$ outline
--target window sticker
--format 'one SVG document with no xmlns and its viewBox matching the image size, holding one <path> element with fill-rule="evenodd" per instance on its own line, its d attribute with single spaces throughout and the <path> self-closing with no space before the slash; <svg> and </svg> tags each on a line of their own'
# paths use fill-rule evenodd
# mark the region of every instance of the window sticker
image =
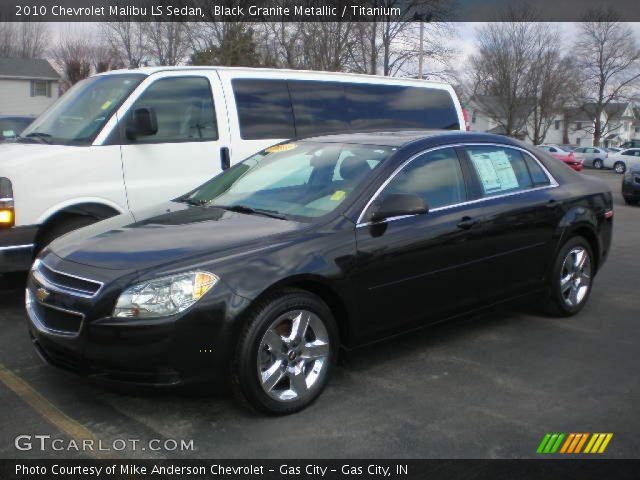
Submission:
<svg viewBox="0 0 640 480">
<path fill-rule="evenodd" d="M 7 137 L 12 137 L 16 136 L 14 131 L 12 130 L 6 130 L 2 132 L 2 136 Z"/>
<path fill-rule="evenodd" d="M 111 100 L 108 100 L 104 102 L 101 107 L 102 110 L 106 110 L 111 106 L 112 102 Z"/>
<path fill-rule="evenodd" d="M 265 149 L 265 152 L 269 153 L 273 153 L 289 151 L 297 147 L 296 146 L 295 144 L 279 144 L 281 145 L 276 145 Z"/>
<path fill-rule="evenodd" d="M 332 201 L 340 201 L 344 199 L 346 195 L 346 192 L 341 190 L 336 190 L 338 191 L 335 191 L 331 197 L 330 197 Z"/>
<path fill-rule="evenodd" d="M 477 153 L 469 152 L 470 156 L 482 183 L 484 190 L 487 194 L 518 188 L 519 186 L 517 178 L 509 159 L 505 152 L 500 150 L 489 152 Z"/>
</svg>

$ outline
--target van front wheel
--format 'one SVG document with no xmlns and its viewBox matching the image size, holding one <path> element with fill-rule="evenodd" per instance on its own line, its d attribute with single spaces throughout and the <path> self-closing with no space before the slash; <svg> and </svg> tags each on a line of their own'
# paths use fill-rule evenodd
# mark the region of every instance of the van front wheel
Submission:
<svg viewBox="0 0 640 480">
<path fill-rule="evenodd" d="M 97 222 L 99 219 L 90 216 L 82 215 L 66 215 L 59 219 L 55 219 L 49 224 L 44 226 L 42 231 L 36 243 L 36 248 L 35 252 L 36 256 L 55 239 L 64 235 L 70 232 Z"/>
</svg>

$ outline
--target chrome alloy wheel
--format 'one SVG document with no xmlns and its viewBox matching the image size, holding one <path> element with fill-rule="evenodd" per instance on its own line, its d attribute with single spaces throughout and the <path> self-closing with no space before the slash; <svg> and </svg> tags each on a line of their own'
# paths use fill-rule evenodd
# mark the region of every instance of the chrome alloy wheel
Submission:
<svg viewBox="0 0 640 480">
<path fill-rule="evenodd" d="M 301 400 L 309 396 L 312 389 L 326 373 L 329 363 L 330 348 L 328 331 L 321 319 L 313 312 L 306 310 L 295 310 L 279 316 L 266 331 L 260 343 L 257 362 L 257 373 L 262 389 L 272 398 L 279 401 Z"/>
<path fill-rule="evenodd" d="M 588 253 L 586 249 L 580 246 L 576 246 L 569 251 L 563 262 L 560 277 L 560 289 L 563 300 L 570 307 L 575 307 L 581 304 L 588 292 L 591 285 L 591 261 Z"/>
</svg>

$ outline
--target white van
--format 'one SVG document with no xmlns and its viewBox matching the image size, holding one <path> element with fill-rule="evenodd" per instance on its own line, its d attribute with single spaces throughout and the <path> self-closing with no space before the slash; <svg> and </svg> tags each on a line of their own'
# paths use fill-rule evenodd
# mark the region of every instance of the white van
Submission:
<svg viewBox="0 0 640 480">
<path fill-rule="evenodd" d="M 77 84 L 26 129 L 15 143 L 0 145 L 0 273 L 28 269 L 35 252 L 57 237 L 76 228 L 119 214 L 131 212 L 181 195 L 255 152 L 286 139 L 333 132 L 406 129 L 465 129 L 464 118 L 457 96 L 451 86 L 438 82 L 335 73 L 219 67 L 160 67 L 115 71 L 93 76 Z"/>
</svg>

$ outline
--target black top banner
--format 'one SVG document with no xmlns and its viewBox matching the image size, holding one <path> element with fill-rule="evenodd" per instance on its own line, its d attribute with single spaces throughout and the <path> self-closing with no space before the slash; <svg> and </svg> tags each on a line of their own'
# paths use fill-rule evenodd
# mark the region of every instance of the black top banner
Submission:
<svg viewBox="0 0 640 480">
<path fill-rule="evenodd" d="M 222 22 L 331 22 L 354 21 L 462 21 L 473 22 L 510 20 L 509 16 L 532 21 L 581 21 L 592 10 L 608 10 L 624 21 L 640 21 L 640 0 L 618 0 L 606 2 L 599 0 L 503 0 L 232 0 L 1 0 L 0 5 L 0 21 L 11 22 L 94 22 L 113 21 Z"/>
</svg>

